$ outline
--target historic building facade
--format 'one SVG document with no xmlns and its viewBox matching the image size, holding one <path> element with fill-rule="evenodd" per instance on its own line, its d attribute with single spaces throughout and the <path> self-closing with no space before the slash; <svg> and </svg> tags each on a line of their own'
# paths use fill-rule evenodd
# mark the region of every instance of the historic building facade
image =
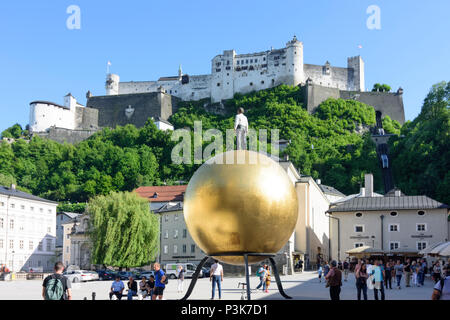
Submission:
<svg viewBox="0 0 450 320">
<path fill-rule="evenodd" d="M 55 252 L 56 232 L 55 228 L 56 224 L 56 208 L 58 203 L 38 197 L 16 189 L 13 184 L 10 188 L 6 187 L 0 186 L 0 264 L 6 264 L 11 271 L 30 271 L 30 270 L 47 272 L 53 270 L 53 266 L 56 259 Z"/>
</svg>

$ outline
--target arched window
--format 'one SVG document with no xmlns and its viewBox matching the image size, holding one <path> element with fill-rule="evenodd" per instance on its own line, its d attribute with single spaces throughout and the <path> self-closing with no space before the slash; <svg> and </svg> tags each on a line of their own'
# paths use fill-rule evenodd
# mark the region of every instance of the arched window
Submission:
<svg viewBox="0 0 450 320">
<path fill-rule="evenodd" d="M 398 215 L 398 213 L 394 211 L 395 212 L 390 212 L 390 215 L 394 217 Z"/>
<path fill-rule="evenodd" d="M 355 215 L 356 217 L 361 218 L 363 214 L 361 212 L 357 212 Z"/>
<path fill-rule="evenodd" d="M 418 210 L 418 215 L 421 216 L 425 215 L 425 212 L 421 210 L 419 212 Z"/>
</svg>

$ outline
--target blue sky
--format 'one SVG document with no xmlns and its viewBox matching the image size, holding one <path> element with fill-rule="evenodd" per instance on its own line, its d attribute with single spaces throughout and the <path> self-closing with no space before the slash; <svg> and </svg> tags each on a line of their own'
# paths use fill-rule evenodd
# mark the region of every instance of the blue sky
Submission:
<svg viewBox="0 0 450 320">
<path fill-rule="evenodd" d="M 345 67 L 347 57 L 361 54 L 365 62 L 366 87 L 370 89 L 375 82 L 388 83 L 394 90 L 403 87 L 406 118 L 411 121 L 419 113 L 424 98 L 433 84 L 450 78 L 450 43 L 448 33 L 450 29 L 450 0 L 418 1 L 345 0 L 335 1 L 282 1 L 213 1 L 209 0 L 189 1 L 124 1 L 46 0 L 32 1 L 0 1 L 0 131 L 18 122 L 24 126 L 28 123 L 29 103 L 34 100 L 47 100 L 62 104 L 64 95 L 70 92 L 84 105 L 88 89 L 95 95 L 103 95 L 107 60 L 112 62 L 111 71 L 120 75 L 122 81 L 155 80 L 161 76 L 176 75 L 180 63 L 185 74 L 209 74 L 211 58 L 227 49 L 234 49 L 240 54 L 284 47 L 294 34 L 304 43 L 304 62 L 312 64 L 324 64 L 327 59 L 332 65 Z M 66 21 L 70 15 L 65 12 L 71 4 L 81 8 L 81 30 L 71 30 L 66 27 Z M 365 23 L 370 15 L 365 12 L 371 4 L 380 7 L 381 30 L 369 30 Z"/>
</svg>

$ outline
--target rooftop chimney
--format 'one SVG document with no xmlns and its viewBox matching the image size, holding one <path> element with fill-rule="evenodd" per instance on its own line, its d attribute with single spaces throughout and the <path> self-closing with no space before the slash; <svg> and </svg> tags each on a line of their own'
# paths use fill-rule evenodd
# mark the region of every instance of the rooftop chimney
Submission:
<svg viewBox="0 0 450 320">
<path fill-rule="evenodd" d="M 321 184 L 321 180 L 319 179 L 317 179 L 316 182 L 319 186 Z"/>
<path fill-rule="evenodd" d="M 365 197 L 365 188 L 363 187 L 361 187 L 360 190 L 361 197 Z"/>
<path fill-rule="evenodd" d="M 10 189 L 12 190 L 16 190 L 16 185 L 15 184 L 11 184 Z"/>
<path fill-rule="evenodd" d="M 401 190 L 396 189 L 394 193 L 395 197 L 400 197 L 401 195 Z"/>
<path fill-rule="evenodd" d="M 369 173 L 370 174 L 365 174 L 365 181 L 366 197 L 373 197 L 373 174 Z"/>
</svg>

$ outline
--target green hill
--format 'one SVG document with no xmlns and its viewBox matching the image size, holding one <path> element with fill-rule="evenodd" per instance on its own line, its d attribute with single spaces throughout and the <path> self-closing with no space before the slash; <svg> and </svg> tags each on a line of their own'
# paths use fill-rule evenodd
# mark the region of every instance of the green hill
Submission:
<svg viewBox="0 0 450 320">
<path fill-rule="evenodd" d="M 177 142 L 171 141 L 171 132 L 158 131 L 151 120 L 144 127 L 139 129 L 131 125 L 100 131 L 87 140 L 75 145 L 58 143 L 35 136 L 31 141 L 19 140 L 11 144 L 0 143 L 0 177 L 5 181 L 16 181 L 19 186 L 37 195 L 59 201 L 82 202 L 97 194 L 106 194 L 112 191 L 129 191 L 142 185 L 174 184 L 178 181 L 188 181 L 200 164 L 178 165 L 171 163 L 171 151 Z M 183 102 L 177 113 L 169 119 L 176 128 L 193 128 L 194 121 L 202 120 L 203 131 L 214 128 L 224 131 L 233 127 L 235 110 L 239 107 L 244 107 L 251 127 L 255 129 L 268 129 L 268 139 L 270 143 L 270 129 L 280 129 L 280 138 L 292 140 L 286 152 L 302 174 L 321 179 L 323 184 L 330 185 L 347 194 L 358 192 L 364 173 L 373 172 L 375 181 L 375 190 L 382 192 L 382 181 L 374 144 L 370 138 L 369 127 L 375 125 L 375 113 L 372 107 L 353 100 L 329 99 L 323 102 L 314 114 L 309 114 L 302 105 L 303 98 L 298 87 L 280 86 L 275 88 L 238 96 L 225 103 L 225 115 L 217 115 L 206 112 L 202 102 Z M 399 124 L 387 118 L 392 131 L 400 130 Z M 443 200 L 440 193 L 424 193 L 430 195 L 436 194 L 437 199 Z M 402 154 L 400 146 L 395 153 Z"/>
</svg>

